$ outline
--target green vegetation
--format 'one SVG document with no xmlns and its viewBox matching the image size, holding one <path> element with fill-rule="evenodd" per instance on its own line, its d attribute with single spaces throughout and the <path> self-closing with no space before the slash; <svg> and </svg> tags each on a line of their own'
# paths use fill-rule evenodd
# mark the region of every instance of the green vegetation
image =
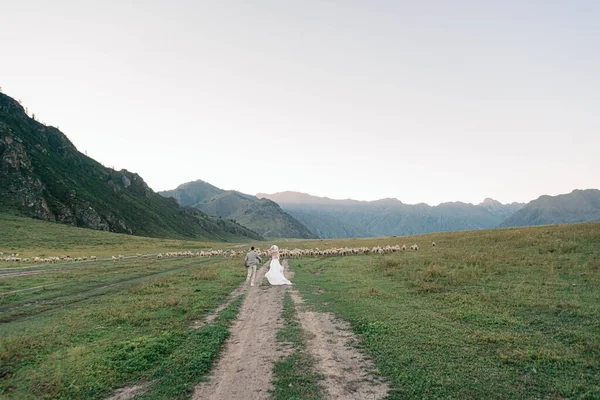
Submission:
<svg viewBox="0 0 600 400">
<path fill-rule="evenodd" d="M 419 252 L 394 253 L 389 255 L 292 260 L 296 285 L 309 305 L 323 311 L 333 311 L 350 322 L 354 330 L 363 336 L 365 350 L 371 354 L 383 375 L 387 377 L 392 387 L 391 399 L 418 398 L 492 398 L 497 399 L 540 398 L 600 398 L 600 223 L 428 235 L 416 237 L 360 240 L 329 241 L 329 245 L 400 244 L 420 244 Z M 433 239 L 438 247 L 430 247 Z"/>
<path fill-rule="evenodd" d="M 160 252 L 173 251 L 214 249 L 226 247 L 226 243 L 205 242 L 151 238 L 105 232 L 46 222 L 25 217 L 0 214 L 0 251 L 6 254 L 17 253 L 22 257 L 32 258 L 37 257 L 70 255 L 77 257 L 94 255 L 100 258 L 110 258 L 113 254 L 134 255 L 139 252 L 155 254 Z M 18 264 L 13 263 L 7 264 L 0 261 L 0 266 L 18 267 Z"/>
<path fill-rule="evenodd" d="M 45 273 L 2 280 L 2 292 L 53 282 L 57 284 L 39 291 L 26 291 L 2 296 L 0 302 L 2 321 L 0 325 L 0 392 L 4 398 L 26 399 L 31 398 L 56 398 L 85 399 L 104 398 L 117 388 L 145 382 L 150 383 L 146 398 L 185 398 L 208 370 L 228 334 L 227 328 L 237 312 L 241 299 L 222 312 L 214 324 L 195 330 L 191 328 L 193 322 L 203 318 L 227 297 L 233 288 L 243 281 L 245 272 L 239 265 L 239 261 L 220 258 L 206 259 L 183 259 L 153 260 L 139 259 L 88 263 Z M 49 271 L 55 267 L 45 266 Z"/>
<path fill-rule="evenodd" d="M 54 127 L 46 126 L 28 117 L 17 101 L 0 92 L 0 212 L 27 216 L 100 230 L 154 237 L 230 241 L 261 238 L 258 234 L 234 222 L 208 216 L 194 209 L 181 208 L 173 199 L 164 198 L 150 189 L 139 175 L 125 170 L 118 171 L 108 168 L 79 152 L 64 134 Z"/>
<path fill-rule="evenodd" d="M 304 399 L 320 399 L 324 398 L 323 392 L 318 382 L 322 378 L 315 373 L 314 361 L 311 355 L 307 353 L 305 333 L 301 328 L 298 319 L 294 303 L 287 291 L 284 300 L 283 311 L 282 316 L 285 322 L 286 326 L 279 331 L 277 335 L 277 340 L 291 346 L 293 350 L 292 354 L 283 360 L 276 363 L 273 370 L 274 380 L 274 397 L 279 400 Z"/>
<path fill-rule="evenodd" d="M 236 317 L 243 300 L 243 296 L 239 296 L 236 300 L 219 314 L 214 323 L 203 327 L 188 334 L 186 340 L 166 359 L 162 363 L 161 367 L 154 375 L 156 379 L 151 386 L 150 390 L 142 395 L 142 399 L 189 399 L 195 386 L 200 382 L 200 378 L 209 372 L 214 359 L 219 353 L 222 345 L 229 334 L 227 329 Z"/>
<path fill-rule="evenodd" d="M 390 398 L 600 398 L 600 223 L 571 225 L 433 234 L 421 236 L 334 240 L 280 240 L 281 247 L 318 248 L 418 244 L 421 250 L 394 254 L 290 260 L 296 289 L 301 291 L 308 306 L 323 311 L 331 311 L 348 320 L 392 388 Z M 209 369 L 227 335 L 227 329 L 239 309 L 241 298 L 222 312 L 214 324 L 195 330 L 190 327 L 217 307 L 246 276 L 239 259 L 217 258 L 132 259 L 38 266 L 24 270 L 17 264 L 2 263 L 3 273 L 18 271 L 38 273 L 0 280 L 0 380 L 0 397 L 10 399 L 51 398 L 85 399 L 104 398 L 118 388 L 139 384 L 148 384 L 141 398 L 186 398 Z M 215 243 L 145 238 L 89 230 L 0 214 L 0 252 L 17 252 L 26 257 L 50 255 L 111 255 L 206 249 Z M 291 355 L 274 366 L 275 398 L 323 398 L 292 300 L 285 296 L 283 317 L 287 324 L 277 335 L 283 346 L 291 346 Z"/>
<path fill-rule="evenodd" d="M 173 197 L 183 206 L 191 206 L 209 215 L 230 219 L 266 237 L 314 238 L 315 236 L 300 222 L 282 210 L 278 204 L 268 199 L 260 199 L 256 197 L 231 190 L 227 192 L 201 180 L 183 184 L 172 190 L 159 193 L 166 197 Z"/>
</svg>

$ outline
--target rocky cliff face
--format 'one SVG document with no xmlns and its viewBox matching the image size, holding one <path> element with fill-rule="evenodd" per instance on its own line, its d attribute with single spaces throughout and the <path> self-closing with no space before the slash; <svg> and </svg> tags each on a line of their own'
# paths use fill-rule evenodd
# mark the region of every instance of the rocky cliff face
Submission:
<svg viewBox="0 0 600 400">
<path fill-rule="evenodd" d="M 58 150 L 61 154 L 76 161 L 69 152 L 76 150 L 64 135 L 53 128 L 31 121 L 40 142 L 34 144 L 30 142 L 32 138 L 3 121 L 0 121 L 0 186 L 3 190 L 3 206 L 43 220 L 53 221 L 100 230 L 128 233 L 132 234 L 132 229 L 121 219 L 109 212 L 102 216 L 95 210 L 91 203 L 78 195 L 75 184 L 70 190 L 66 182 L 56 182 L 51 185 L 65 196 L 59 197 L 53 195 L 41 177 L 36 172 L 35 164 L 48 168 L 52 161 L 49 156 L 50 152 Z M 18 103 L 4 100 L 0 108 L 0 113 L 14 118 L 23 117 L 24 111 Z M 124 185 L 119 182 L 119 185 L 112 185 L 117 192 Z M 120 173 L 123 178 L 128 179 L 125 171 Z M 73 168 L 80 167 L 80 163 L 75 162 Z M 18 127 L 27 128 L 26 124 L 21 123 Z"/>
<path fill-rule="evenodd" d="M 0 182 L 7 192 L 6 196 L 13 195 L 21 207 L 28 209 L 31 214 L 38 218 L 47 220 L 56 219 L 56 215 L 52 212 L 43 196 L 44 186 L 42 182 L 37 178 L 28 173 L 31 168 L 31 161 L 19 138 L 12 135 L 11 130 L 4 124 L 0 122 Z M 6 197 L 4 201 L 9 200 Z"/>
</svg>

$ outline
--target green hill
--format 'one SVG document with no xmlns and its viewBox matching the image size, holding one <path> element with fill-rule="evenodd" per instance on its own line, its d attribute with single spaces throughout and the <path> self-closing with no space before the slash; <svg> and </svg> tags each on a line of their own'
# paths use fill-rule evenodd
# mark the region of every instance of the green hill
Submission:
<svg viewBox="0 0 600 400">
<path fill-rule="evenodd" d="M 126 170 L 117 171 L 106 167 L 79 152 L 64 134 L 54 127 L 46 126 L 27 116 L 22 106 L 12 98 L 0 93 L 0 212 L 21 215 L 99 230 L 144 236 L 215 240 L 257 239 L 261 236 L 234 222 L 208 216 L 195 209 L 181 208 L 175 200 L 162 197 L 150 189 L 140 176 Z"/>
<path fill-rule="evenodd" d="M 315 238 L 315 235 L 300 222 L 286 212 L 276 203 L 267 199 L 262 199 L 235 191 L 225 191 L 201 180 L 183 184 L 173 190 L 163 192 L 159 192 L 161 195 L 177 199 L 182 206 L 191 206 L 209 215 L 233 220 L 266 237 L 281 238 Z"/>
<path fill-rule="evenodd" d="M 502 223 L 502 227 L 559 224 L 600 221 L 600 190 L 594 189 L 586 190 L 574 190 L 572 193 L 555 196 L 542 196 L 526 205 Z"/>
<path fill-rule="evenodd" d="M 176 199 L 181 206 L 192 206 L 203 201 L 219 194 L 224 191 L 202 180 L 198 180 L 191 182 L 185 183 L 172 190 L 157 192 L 164 197 L 172 197 Z"/>
</svg>

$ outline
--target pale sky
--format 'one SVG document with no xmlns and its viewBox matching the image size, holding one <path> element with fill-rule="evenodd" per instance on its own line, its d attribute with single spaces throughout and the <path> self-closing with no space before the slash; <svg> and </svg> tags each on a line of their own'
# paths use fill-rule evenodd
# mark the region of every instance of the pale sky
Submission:
<svg viewBox="0 0 600 400">
<path fill-rule="evenodd" d="M 488 196 L 504 202 L 532 200 L 540 196 L 600 186 L 600 0 L 346 1 L 336 0 L 268 1 L 128 1 L 2 1 L 0 8 L 0 85 L 5 93 L 20 100 L 43 121 L 60 128 L 81 151 L 110 167 L 138 172 L 154 190 L 171 189 L 186 181 L 202 179 L 222 188 L 250 193 L 294 190 L 327 197 L 366 200 L 394 197 L 406 203 L 458 201 L 478 203 Z"/>
</svg>

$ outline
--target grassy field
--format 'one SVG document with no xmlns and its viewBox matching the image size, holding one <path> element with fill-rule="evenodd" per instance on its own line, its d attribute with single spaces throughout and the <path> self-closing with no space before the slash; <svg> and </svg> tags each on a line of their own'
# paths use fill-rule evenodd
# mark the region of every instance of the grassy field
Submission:
<svg viewBox="0 0 600 400">
<path fill-rule="evenodd" d="M 393 389 L 390 398 L 487 398 L 508 399 L 531 398 L 600 398 L 600 224 L 587 224 L 434 234 L 408 237 L 306 241 L 278 240 L 281 247 L 316 248 L 418 244 L 420 251 L 385 255 L 294 259 L 289 263 L 296 273 L 294 281 L 309 307 L 334 312 L 349 321 Z M 43 398 L 102 399 L 119 387 L 148 383 L 143 399 L 189 399 L 194 386 L 209 371 L 239 307 L 241 298 L 221 313 L 215 324 L 195 330 L 189 327 L 215 309 L 246 276 L 239 259 L 215 258 L 137 259 L 37 266 L 31 270 L 45 273 L 0 279 L 0 398 L 15 399 Z M 0 251 L 28 257 L 58 255 L 109 257 L 113 255 L 216 248 L 233 245 L 154 239 L 105 233 L 0 214 Z M 287 325 L 277 337 L 293 347 L 292 355 L 275 366 L 275 398 L 320 398 L 322 394 L 311 357 L 307 353 L 293 303 L 286 296 L 283 317 Z M 2 263 L 3 272 L 18 271 L 19 263 Z"/>
<path fill-rule="evenodd" d="M 310 305 L 319 310 L 334 312 L 351 322 L 354 330 L 364 338 L 364 346 L 393 387 L 390 399 L 421 398 L 439 398 L 550 399 L 573 398 L 600 399 L 600 223 L 440 234 L 384 239 L 302 242 L 301 246 L 325 248 L 324 242 L 335 245 L 418 244 L 420 251 L 377 256 L 359 256 L 339 258 L 309 258 L 291 261 L 297 287 Z M 430 247 L 433 239 L 438 247 Z"/>
<path fill-rule="evenodd" d="M 138 252 L 156 254 L 160 252 L 189 250 L 193 251 L 222 248 L 235 246 L 235 244 L 220 242 L 206 242 L 160 239 L 97 231 L 83 228 L 79 228 L 22 217 L 0 214 L 0 251 L 7 255 L 14 253 L 26 258 L 69 255 L 73 257 L 94 256 L 101 258 L 109 258 L 114 255 L 134 255 Z M 4 262 L 0 260 L 0 266 L 17 266 L 18 264 Z"/>
<path fill-rule="evenodd" d="M 1 279 L 2 292 L 51 283 L 57 284 L 40 290 L 19 292 L 0 297 L 0 393 L 2 398 L 26 399 L 31 398 L 62 398 L 85 399 L 104 398 L 116 388 L 140 382 L 152 383 L 144 398 L 189 398 L 194 386 L 209 369 L 227 335 L 227 327 L 236 315 L 240 300 L 221 313 L 215 324 L 195 330 L 189 327 L 217 306 L 246 276 L 238 260 L 184 258 L 157 261 L 141 259 L 88 263 L 38 275 Z"/>
</svg>

